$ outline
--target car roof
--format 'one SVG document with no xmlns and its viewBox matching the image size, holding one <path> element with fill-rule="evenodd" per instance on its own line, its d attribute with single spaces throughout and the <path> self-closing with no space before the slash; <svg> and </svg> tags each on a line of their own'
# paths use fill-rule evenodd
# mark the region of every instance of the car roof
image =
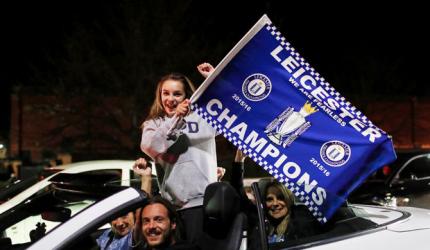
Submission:
<svg viewBox="0 0 430 250">
<path fill-rule="evenodd" d="M 57 173 L 79 173 L 84 171 L 88 171 L 87 167 L 90 167 L 92 171 L 93 170 L 108 169 L 117 169 L 119 168 L 132 169 L 134 162 L 133 160 L 96 160 L 92 161 L 87 161 L 79 162 L 51 167 L 50 170 L 62 170 Z M 152 171 L 153 176 L 154 175 L 158 175 L 156 174 L 156 170 L 153 166 Z"/>
</svg>

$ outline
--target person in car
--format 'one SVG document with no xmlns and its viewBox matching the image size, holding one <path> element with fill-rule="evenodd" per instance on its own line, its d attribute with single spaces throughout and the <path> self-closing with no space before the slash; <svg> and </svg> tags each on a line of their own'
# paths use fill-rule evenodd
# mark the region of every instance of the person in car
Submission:
<svg viewBox="0 0 430 250">
<path fill-rule="evenodd" d="M 100 237 L 96 241 L 101 250 L 118 249 L 129 249 L 132 238 L 132 230 L 134 226 L 134 212 L 130 212 L 126 214 L 117 218 L 111 222 L 111 228 L 104 231 Z M 135 162 L 133 169 L 135 173 L 141 176 L 141 189 L 150 195 L 152 190 L 151 185 L 152 182 L 151 169 L 147 161 L 143 158 L 138 158 Z"/>
<path fill-rule="evenodd" d="M 239 195 L 240 199 L 240 205 L 241 211 L 245 213 L 247 217 L 247 225 L 248 231 L 247 244 L 248 248 L 246 249 L 255 250 L 260 249 L 261 245 L 259 234 L 258 219 L 258 214 L 254 195 L 252 189 L 249 187 L 245 187 L 243 181 L 244 177 L 245 161 L 247 157 L 240 149 L 237 149 L 232 165 L 231 172 L 230 183 Z"/>
<path fill-rule="evenodd" d="M 134 212 L 130 212 L 126 214 L 117 218 L 111 222 L 111 228 L 104 231 L 96 240 L 97 243 L 101 250 L 125 250 L 129 249 L 129 243 L 132 237 L 132 231 L 134 224 Z"/>
<path fill-rule="evenodd" d="M 201 249 L 196 246 L 180 239 L 180 225 L 181 227 L 180 219 L 174 206 L 167 200 L 158 195 L 150 198 L 147 204 L 142 208 L 137 210 L 136 215 L 136 221 L 134 233 L 133 235 L 134 239 L 133 249 L 158 250 L 196 250 Z"/>
<path fill-rule="evenodd" d="M 209 125 L 195 112 L 190 111 L 190 98 L 195 88 L 189 79 L 184 75 L 177 73 L 172 73 L 162 77 L 156 89 L 155 98 L 148 116 L 142 125 L 141 149 L 163 167 L 165 173 L 160 189 L 161 195 L 177 207 L 185 225 L 187 238 L 195 242 L 201 233 L 203 226 L 203 195 L 207 185 L 217 181 L 217 165 L 215 140 L 216 130 Z M 205 78 L 214 70 L 210 64 L 205 63 L 198 66 L 199 71 Z"/>
<path fill-rule="evenodd" d="M 294 197 L 291 191 L 289 190 L 283 185 L 275 180 L 271 179 L 273 180 L 267 185 L 265 189 L 264 196 L 266 208 L 266 214 L 269 221 L 268 241 L 269 243 L 286 241 L 290 232 L 293 230 L 291 220 L 291 209 L 294 204 Z"/>
</svg>

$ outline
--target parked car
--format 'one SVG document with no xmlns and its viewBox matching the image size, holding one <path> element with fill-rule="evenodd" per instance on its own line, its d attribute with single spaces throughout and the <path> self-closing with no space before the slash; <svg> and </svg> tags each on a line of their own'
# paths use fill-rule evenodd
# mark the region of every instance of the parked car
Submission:
<svg viewBox="0 0 430 250">
<path fill-rule="evenodd" d="M 90 173 L 94 175 L 102 175 L 103 173 L 110 172 L 116 177 L 109 181 L 111 181 L 123 186 L 130 186 L 130 180 L 138 178 L 135 175 L 132 169 L 134 161 L 128 160 L 99 160 L 95 161 L 87 161 L 74 163 L 58 167 L 65 170 L 63 170 L 40 181 L 16 195 L 16 196 L 0 205 L 0 214 L 10 209 L 51 184 L 51 178 L 61 178 L 61 175 L 67 174 Z M 156 168 L 152 166 L 152 173 L 154 177 L 157 176 Z M 82 177 L 76 176 L 73 178 L 77 181 Z M 155 177 L 153 181 L 157 181 Z"/>
<path fill-rule="evenodd" d="M 390 175 L 384 179 L 369 179 L 365 182 L 350 195 L 349 201 L 354 202 L 370 204 L 376 204 L 396 206 L 410 206 L 430 209 L 430 153 L 425 153 L 412 156 L 408 160 L 398 167 L 393 169 Z"/>
<path fill-rule="evenodd" d="M 15 179 L 10 181 L 11 182 L 6 185 L 1 187 L 0 190 L 0 204 L 1 204 L 8 200 L 12 198 L 34 184 L 40 180 L 37 176 L 33 176 L 24 180 Z"/>
</svg>

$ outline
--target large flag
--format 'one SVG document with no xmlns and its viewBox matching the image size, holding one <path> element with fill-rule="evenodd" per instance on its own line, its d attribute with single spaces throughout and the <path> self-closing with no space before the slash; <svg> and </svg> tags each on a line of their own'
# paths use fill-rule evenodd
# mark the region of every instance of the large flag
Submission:
<svg viewBox="0 0 430 250">
<path fill-rule="evenodd" d="M 349 193 L 377 169 L 395 159 L 395 155 L 391 138 L 383 131 L 377 127 L 343 97 L 303 59 L 272 24 L 265 14 L 221 62 L 191 98 L 193 110 L 201 116 L 211 125 L 273 176 L 287 187 L 306 204 L 315 217 L 322 223 L 326 222 L 346 199 Z"/>
</svg>

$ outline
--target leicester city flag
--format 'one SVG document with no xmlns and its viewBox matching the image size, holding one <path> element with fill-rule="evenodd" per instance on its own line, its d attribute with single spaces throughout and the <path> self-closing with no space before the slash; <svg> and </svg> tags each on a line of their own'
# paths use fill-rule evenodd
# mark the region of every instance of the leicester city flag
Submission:
<svg viewBox="0 0 430 250">
<path fill-rule="evenodd" d="M 221 62 L 192 97 L 192 109 L 200 115 L 211 125 L 273 176 L 287 187 L 306 204 L 320 222 L 326 222 L 345 200 L 349 193 L 374 171 L 396 158 L 391 139 L 386 133 L 377 127 L 343 97 L 303 59 L 272 24 L 265 14 Z"/>
</svg>

